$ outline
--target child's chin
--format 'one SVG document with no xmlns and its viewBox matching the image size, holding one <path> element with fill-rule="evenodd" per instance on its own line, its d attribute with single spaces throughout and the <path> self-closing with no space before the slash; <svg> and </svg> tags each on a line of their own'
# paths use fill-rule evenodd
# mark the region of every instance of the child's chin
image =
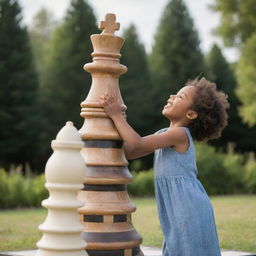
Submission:
<svg viewBox="0 0 256 256">
<path fill-rule="evenodd" d="M 168 118 L 167 114 L 164 108 L 162 111 L 162 115 Z"/>
<path fill-rule="evenodd" d="M 167 111 L 163 110 L 162 113 L 163 117 L 164 116 L 169 120 L 171 120 L 170 114 L 169 116 L 168 113 L 165 112 Z"/>
</svg>

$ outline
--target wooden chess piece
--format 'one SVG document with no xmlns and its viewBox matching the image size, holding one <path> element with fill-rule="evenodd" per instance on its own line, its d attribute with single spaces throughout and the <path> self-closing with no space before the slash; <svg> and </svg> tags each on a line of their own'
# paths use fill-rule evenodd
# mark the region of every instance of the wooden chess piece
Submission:
<svg viewBox="0 0 256 256">
<path fill-rule="evenodd" d="M 126 72 L 127 68 L 118 62 L 121 56 L 120 51 L 124 41 L 121 37 L 115 35 L 114 32 L 119 29 L 120 25 L 116 22 L 116 18 L 114 14 L 106 14 L 105 21 L 101 21 L 99 28 L 104 31 L 100 34 L 95 34 L 91 36 L 94 51 L 92 52 L 93 62 L 85 65 L 84 69 L 92 74 L 92 84 L 88 95 L 84 102 L 81 103 L 82 109 L 81 116 L 85 118 L 84 124 L 80 131 L 84 146 L 81 152 L 86 164 L 86 176 L 84 182 L 84 188 L 79 194 L 79 199 L 86 204 L 78 210 L 84 229 L 82 236 L 87 244 L 86 249 L 89 256 L 139 256 L 143 255 L 140 249 L 142 239 L 133 226 L 131 219 L 131 215 L 136 209 L 135 205 L 130 201 L 126 186 L 130 182 L 132 181 L 132 177 L 127 167 L 128 163 L 125 157 L 122 145 L 123 142 L 112 121 L 106 114 L 100 102 L 101 95 L 106 92 L 110 92 L 122 102 L 118 81 L 120 75 Z M 126 111 L 126 105 L 122 106 Z"/>
<path fill-rule="evenodd" d="M 85 250 L 86 243 L 81 237 L 80 235 L 83 228 L 77 217 L 77 208 L 82 206 L 84 204 L 77 200 L 77 193 L 83 186 L 83 182 L 85 171 L 84 161 L 80 153 L 83 143 L 77 130 L 74 126 L 72 122 L 67 122 L 65 126 L 59 132 L 55 140 L 52 141 L 52 147 L 54 152 L 47 162 L 45 172 L 46 182 L 45 186 L 49 191 L 49 198 L 42 202 L 42 206 L 48 209 L 48 213 L 45 222 L 38 227 L 43 232 L 43 236 L 37 244 L 38 247 L 37 256 L 88 256 Z"/>
</svg>

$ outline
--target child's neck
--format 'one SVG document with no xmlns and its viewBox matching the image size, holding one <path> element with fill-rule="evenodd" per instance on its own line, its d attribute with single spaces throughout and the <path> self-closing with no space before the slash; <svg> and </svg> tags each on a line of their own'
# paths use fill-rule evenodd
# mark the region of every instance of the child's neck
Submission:
<svg viewBox="0 0 256 256">
<path fill-rule="evenodd" d="M 170 128 L 179 127 L 185 127 L 189 124 L 188 123 L 182 120 L 179 120 L 175 121 L 171 120 L 170 123 L 170 127 L 169 125 Z"/>
</svg>

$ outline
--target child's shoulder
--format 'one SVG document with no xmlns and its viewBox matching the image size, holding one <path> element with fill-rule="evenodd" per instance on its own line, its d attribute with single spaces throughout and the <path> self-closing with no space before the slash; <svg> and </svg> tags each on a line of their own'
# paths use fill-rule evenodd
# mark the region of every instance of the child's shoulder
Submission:
<svg viewBox="0 0 256 256">
<path fill-rule="evenodd" d="M 167 126 L 166 128 L 163 128 L 155 132 L 155 134 L 158 134 L 164 132 L 168 130 Z"/>
<path fill-rule="evenodd" d="M 168 130 L 169 129 L 173 129 L 169 127 L 165 127 L 167 128 L 163 128 L 155 132 L 155 134 L 163 133 L 164 132 Z M 179 126 L 181 127 L 177 127 L 183 129 L 185 132 L 190 134 L 190 129 L 189 128 L 184 126 Z"/>
</svg>

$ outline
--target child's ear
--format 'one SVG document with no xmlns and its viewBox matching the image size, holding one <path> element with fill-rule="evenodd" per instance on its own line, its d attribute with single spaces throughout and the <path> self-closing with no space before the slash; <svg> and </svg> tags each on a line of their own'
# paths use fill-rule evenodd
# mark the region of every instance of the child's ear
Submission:
<svg viewBox="0 0 256 256">
<path fill-rule="evenodd" d="M 196 119 L 198 117 L 198 113 L 192 110 L 189 110 L 186 115 L 187 118 L 191 120 Z"/>
</svg>

